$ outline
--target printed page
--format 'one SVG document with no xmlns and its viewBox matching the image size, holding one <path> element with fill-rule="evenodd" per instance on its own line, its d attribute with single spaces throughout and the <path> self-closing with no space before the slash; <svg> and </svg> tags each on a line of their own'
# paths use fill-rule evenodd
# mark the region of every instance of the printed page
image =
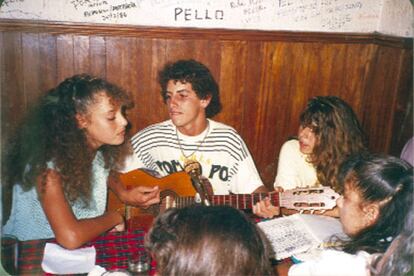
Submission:
<svg viewBox="0 0 414 276">
<path fill-rule="evenodd" d="M 323 242 L 327 242 L 332 235 L 337 235 L 341 237 L 345 237 L 345 234 L 343 233 L 342 226 L 339 219 L 327 216 L 322 215 L 300 214 L 300 220 L 301 218 L 308 229 L 315 237 L 318 241 Z"/>
<path fill-rule="evenodd" d="M 304 224 L 304 223 L 297 214 L 293 215 L 260 222 L 257 224 L 265 234 L 270 242 L 272 247 L 275 259 L 280 260 L 291 256 L 298 253 L 304 252 L 312 248 L 317 247 L 320 242 L 315 237 Z"/>
<path fill-rule="evenodd" d="M 345 236 L 339 219 L 321 215 L 297 214 L 274 219 L 258 223 L 258 225 L 263 231 L 269 240 L 277 260 L 283 259 L 291 256 L 309 251 L 316 248 L 324 242 L 328 241 L 331 236 L 334 235 Z"/>
</svg>

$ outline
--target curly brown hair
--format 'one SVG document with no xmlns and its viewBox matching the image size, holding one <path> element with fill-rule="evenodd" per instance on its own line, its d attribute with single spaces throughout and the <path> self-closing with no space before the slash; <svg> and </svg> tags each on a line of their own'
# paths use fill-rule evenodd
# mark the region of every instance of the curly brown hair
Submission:
<svg viewBox="0 0 414 276">
<path fill-rule="evenodd" d="M 132 108 L 132 103 L 125 91 L 103 79 L 84 74 L 80 74 L 66 79 L 57 86 L 44 95 L 28 114 L 20 127 L 10 141 L 10 145 L 7 149 L 3 174 L 6 185 L 20 184 L 26 191 L 35 185 L 37 177 L 47 169 L 47 162 L 52 161 L 62 177 L 63 189 L 67 200 L 73 202 L 80 199 L 87 206 L 91 196 L 91 180 L 92 162 L 96 154 L 88 145 L 84 131 L 79 128 L 75 114 L 85 114 L 91 104 L 95 103 L 97 95 L 103 92 L 111 99 L 111 103 L 120 107 L 124 115 L 127 108 Z M 98 149 L 102 154 L 104 160 L 105 168 L 114 168 L 124 157 L 129 150 L 129 143 L 124 143 L 120 146 L 104 145 Z"/>
<path fill-rule="evenodd" d="M 318 96 L 309 100 L 308 104 L 300 116 L 300 123 L 302 127 L 308 127 L 312 129 L 316 136 L 317 140 L 309 161 L 313 164 L 316 169 L 318 181 L 323 185 L 333 187 L 337 192 L 342 192 L 343 188 L 338 182 L 337 179 L 339 168 L 343 161 L 353 154 L 367 152 L 365 135 L 355 113 L 347 103 L 338 97 L 334 96 Z"/>
</svg>

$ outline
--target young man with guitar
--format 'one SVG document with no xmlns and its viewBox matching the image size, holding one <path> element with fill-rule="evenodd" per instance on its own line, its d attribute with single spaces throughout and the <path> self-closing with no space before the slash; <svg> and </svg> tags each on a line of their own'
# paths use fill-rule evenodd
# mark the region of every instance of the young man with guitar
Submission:
<svg viewBox="0 0 414 276">
<path fill-rule="evenodd" d="M 210 71 L 206 66 L 196 60 L 179 60 L 173 63 L 166 64 L 159 74 L 159 83 L 161 87 L 161 94 L 168 109 L 170 120 L 151 125 L 137 133 L 131 140 L 134 153 L 133 168 L 144 168 L 156 171 L 162 177 L 182 171 L 189 162 L 197 162 L 201 165 L 199 178 L 207 179 L 211 183 L 214 195 L 225 195 L 230 193 L 239 194 L 249 194 L 255 192 L 266 192 L 267 190 L 262 182 L 246 145 L 234 128 L 210 119 L 221 111 L 221 105 L 219 95 L 219 88 Z"/>
<path fill-rule="evenodd" d="M 166 64 L 159 74 L 159 83 L 161 87 L 161 94 L 168 109 L 170 120 L 151 125 L 135 134 L 131 140 L 134 153 L 126 169 L 129 173 L 121 175 L 121 180 L 126 186 L 146 183 L 160 187 L 162 200 L 165 194 L 172 195 L 173 201 L 161 202 L 160 210 L 178 206 L 183 207 L 193 202 L 195 193 L 210 195 L 206 202 L 202 195 L 200 201 L 209 204 L 230 205 L 239 209 L 252 209 L 256 215 L 267 217 L 261 213 L 265 204 L 267 209 L 271 210 L 272 216 L 279 213 L 279 206 L 297 210 L 321 210 L 333 208 L 337 196 L 324 188 L 302 191 L 287 191 L 282 195 L 278 193 L 268 194 L 267 188 L 263 185 L 251 156 L 246 145 L 235 129 L 222 123 L 216 122 L 210 118 L 219 113 L 221 109 L 218 86 L 211 73 L 206 66 L 194 60 L 179 60 L 173 63 Z M 157 179 L 139 170 L 133 170 L 140 168 L 155 171 L 161 178 Z M 205 192 L 204 186 L 212 186 L 212 192 Z M 294 202 L 300 202 L 302 206 L 297 206 Z M 190 175 L 193 185 L 189 180 Z"/>
<path fill-rule="evenodd" d="M 266 208 L 271 209 L 273 216 L 279 212 L 279 206 L 299 210 L 306 209 L 306 206 L 296 206 L 294 202 L 308 203 L 312 210 L 317 209 L 328 209 L 334 207 L 336 195 L 322 189 L 307 191 L 287 191 L 282 196 L 278 193 L 268 194 L 267 188 L 263 185 L 252 158 L 245 143 L 235 129 L 222 123 L 216 122 L 210 118 L 219 113 L 221 109 L 218 86 L 210 71 L 206 66 L 195 60 L 179 60 L 173 63 L 166 64 L 159 74 L 159 83 L 161 87 L 161 94 L 168 109 L 170 120 L 151 125 L 135 134 L 131 140 L 134 153 L 132 160 L 126 171 L 141 168 L 152 170 L 162 177 L 158 179 L 143 173 L 137 175 L 135 170 L 121 176 L 121 181 L 127 185 L 133 185 L 147 183 L 160 186 L 162 200 L 163 194 L 172 195 L 173 202 L 161 202 L 160 209 L 178 206 L 185 206 L 193 202 L 195 192 L 199 190 L 195 184 L 210 183 L 212 187 L 209 198 L 211 204 L 230 205 L 239 209 L 253 209 L 253 213 L 263 216 L 255 210 L 267 203 L 271 202 L 274 204 Z M 191 186 L 189 175 L 195 187 Z M 181 181 L 186 177 L 187 181 Z"/>
</svg>

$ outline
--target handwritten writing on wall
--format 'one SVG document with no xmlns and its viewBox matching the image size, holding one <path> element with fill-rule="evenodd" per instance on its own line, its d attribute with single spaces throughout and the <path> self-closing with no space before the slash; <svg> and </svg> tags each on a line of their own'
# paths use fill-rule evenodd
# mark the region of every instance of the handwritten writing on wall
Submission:
<svg viewBox="0 0 414 276">
<path fill-rule="evenodd" d="M 0 18 L 37 19 L 59 21 L 142 25 L 157 26 L 216 28 L 279 30 L 343 32 L 377 32 L 379 27 L 389 30 L 395 35 L 408 36 L 412 35 L 412 9 L 401 8 L 410 5 L 409 0 L 266 0 L 202 0 L 198 1 L 188 0 L 63 0 L 59 1 L 49 0 L 4 0 L 0 10 Z M 402 16 L 393 18 L 391 26 L 381 25 L 382 14 L 401 14 Z"/>
</svg>

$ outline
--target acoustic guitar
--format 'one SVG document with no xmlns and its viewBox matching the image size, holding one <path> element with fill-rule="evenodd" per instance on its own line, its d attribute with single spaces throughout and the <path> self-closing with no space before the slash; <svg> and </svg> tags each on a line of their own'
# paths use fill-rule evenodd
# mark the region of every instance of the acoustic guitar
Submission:
<svg viewBox="0 0 414 276">
<path fill-rule="evenodd" d="M 120 175 L 120 180 L 127 188 L 131 188 L 135 186 L 159 186 L 161 203 L 145 209 L 129 206 L 125 206 L 116 196 L 113 192 L 109 191 L 108 210 L 115 210 L 119 208 L 127 207 L 127 218 L 144 215 L 148 215 L 155 216 L 159 213 L 169 208 L 174 207 L 181 208 L 195 203 L 196 198 L 196 191 L 193 186 L 189 175 L 185 171 L 177 172 L 161 178 L 156 177 L 143 170 L 138 169 Z M 329 187 L 313 187 L 311 188 L 300 188 L 279 192 L 247 194 L 213 195 L 208 197 L 211 205 L 228 205 L 240 209 L 248 210 L 252 208 L 255 203 L 267 197 L 271 199 L 272 205 L 300 211 L 330 210 L 336 206 L 336 200 L 340 196 Z"/>
</svg>

